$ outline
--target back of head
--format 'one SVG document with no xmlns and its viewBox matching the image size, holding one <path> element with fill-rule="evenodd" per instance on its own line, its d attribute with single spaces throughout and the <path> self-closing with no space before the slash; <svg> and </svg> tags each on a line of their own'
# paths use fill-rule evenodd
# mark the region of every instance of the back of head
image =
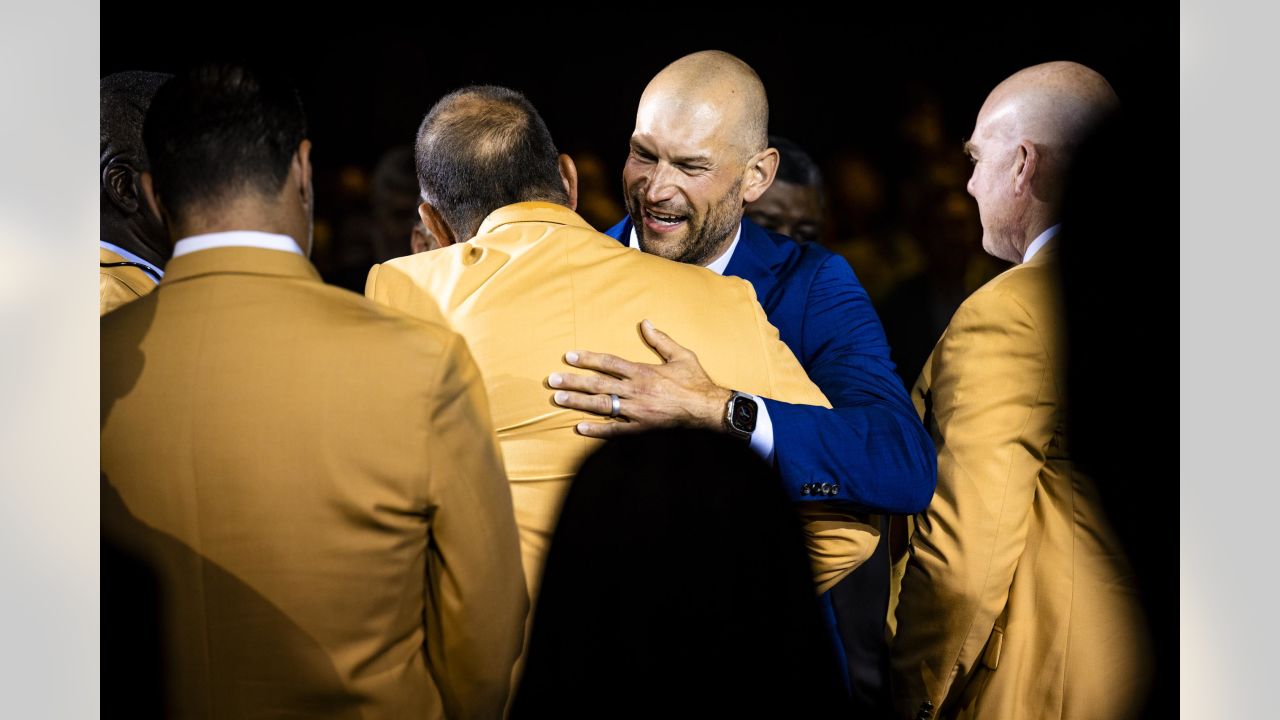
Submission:
<svg viewBox="0 0 1280 720">
<path fill-rule="evenodd" d="M 157 262 L 166 256 L 167 238 L 160 220 L 149 211 L 142 194 L 140 175 L 151 167 L 143 145 L 143 124 L 148 109 L 156 92 L 171 76 L 160 73 L 132 71 L 112 74 L 102 79 L 100 86 L 100 177 L 101 191 L 100 214 L 100 238 L 133 252 L 147 255 Z"/>
<path fill-rule="evenodd" d="M 111 74 L 100 81 L 100 167 L 104 170 L 113 159 L 122 158 L 131 163 L 133 168 L 139 172 L 150 170 L 142 139 L 143 124 L 149 106 L 156 92 L 171 76 L 167 74 L 150 72 L 131 71 Z"/>
<path fill-rule="evenodd" d="M 144 141 L 151 160 L 156 193 L 171 217 L 179 220 L 194 212 L 213 211 L 221 204 L 250 194 L 272 199 L 280 192 L 288 176 L 292 159 L 307 134 L 305 115 L 297 91 L 281 78 L 236 65 L 211 64 L 199 66 L 165 84 L 157 93 L 145 122 Z"/>
<path fill-rule="evenodd" d="M 1016 139 L 1026 139 L 1036 143 L 1049 158 L 1053 175 L 1060 183 L 1068 169 L 1070 156 L 1097 123 L 1118 105 L 1118 99 L 1110 84 L 1097 72 L 1081 64 L 1065 61 L 1056 61 L 1025 68 L 1006 79 L 991 92 L 980 114 L 1001 118 L 1005 125 L 1004 129 Z"/>
<path fill-rule="evenodd" d="M 471 86 L 456 91 L 439 100 L 425 117 L 419 129 L 415 154 L 421 194 L 439 213 L 459 241 L 474 236 L 485 216 L 508 204 L 538 200 L 566 205 L 570 202 L 559 171 L 559 154 L 544 122 L 530 102 L 518 91 L 496 86 Z"/>
<path fill-rule="evenodd" d="M 797 715 L 838 704 L 841 683 L 821 623 L 798 522 L 773 471 L 740 442 L 721 434 L 696 430 L 665 430 L 610 441 L 585 461 L 566 498 L 545 566 L 523 682 L 513 708 L 513 716 L 572 716 L 593 711 L 602 716 L 662 715 L 675 706 L 721 715 L 765 707 L 771 700 L 792 702 Z"/>
<path fill-rule="evenodd" d="M 797 144 L 785 137 L 769 135 L 769 145 L 779 150 L 780 162 L 776 177 L 777 181 L 808 187 L 812 187 L 821 192 L 823 184 L 821 172 L 818 166 L 809 154 Z"/>
</svg>

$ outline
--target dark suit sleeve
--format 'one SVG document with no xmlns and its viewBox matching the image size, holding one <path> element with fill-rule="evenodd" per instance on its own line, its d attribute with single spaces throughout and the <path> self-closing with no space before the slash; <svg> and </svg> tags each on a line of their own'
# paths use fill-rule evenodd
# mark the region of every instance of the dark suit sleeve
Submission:
<svg viewBox="0 0 1280 720">
<path fill-rule="evenodd" d="M 830 255 L 815 274 L 807 298 L 801 348 L 793 348 L 810 377 L 834 406 L 830 409 L 765 399 L 774 428 L 776 460 L 788 492 L 797 500 L 831 500 L 851 502 L 870 511 L 909 515 L 923 510 L 930 502 L 936 483 L 936 459 L 933 446 L 893 368 L 882 327 L 866 293 L 842 256 Z M 816 494 L 811 486 L 829 483 L 839 490 L 832 495 Z"/>
</svg>

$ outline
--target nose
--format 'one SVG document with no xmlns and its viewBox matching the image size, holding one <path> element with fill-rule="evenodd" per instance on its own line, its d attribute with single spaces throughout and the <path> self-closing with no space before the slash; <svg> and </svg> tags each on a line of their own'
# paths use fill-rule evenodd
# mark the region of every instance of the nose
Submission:
<svg viewBox="0 0 1280 720">
<path fill-rule="evenodd" d="M 977 170 L 975 165 L 974 171 L 971 174 L 971 175 L 966 185 L 966 191 L 972 196 L 976 198 L 974 190 L 974 186 L 976 174 Z"/>
<path fill-rule="evenodd" d="M 650 204 L 659 204 L 673 198 L 677 190 L 672 180 L 675 169 L 663 162 L 657 162 L 649 174 L 645 194 L 645 201 Z"/>
</svg>

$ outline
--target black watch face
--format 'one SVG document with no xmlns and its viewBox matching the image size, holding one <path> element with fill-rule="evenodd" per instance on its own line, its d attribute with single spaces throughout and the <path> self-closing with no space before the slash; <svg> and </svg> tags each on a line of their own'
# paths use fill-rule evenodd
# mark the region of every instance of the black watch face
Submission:
<svg viewBox="0 0 1280 720">
<path fill-rule="evenodd" d="M 753 432 L 756 426 L 758 409 L 756 403 L 750 398 L 735 398 L 733 409 L 733 425 L 738 429 L 745 432 Z"/>
</svg>

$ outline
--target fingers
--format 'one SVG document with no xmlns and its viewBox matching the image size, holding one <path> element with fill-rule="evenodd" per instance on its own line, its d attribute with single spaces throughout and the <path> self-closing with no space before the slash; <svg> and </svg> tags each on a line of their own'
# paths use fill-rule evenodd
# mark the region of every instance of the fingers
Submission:
<svg viewBox="0 0 1280 720">
<path fill-rule="evenodd" d="M 609 394 L 600 395 L 560 390 L 553 394 L 552 399 L 559 406 L 603 416 L 610 416 L 612 408 L 612 399 Z"/>
<path fill-rule="evenodd" d="M 602 394 L 607 395 L 611 393 L 622 395 L 628 395 L 627 389 L 624 382 L 613 377 L 596 375 L 584 375 L 565 373 L 553 373 L 547 379 L 548 385 L 553 388 L 591 394 Z"/>
<path fill-rule="evenodd" d="M 608 438 L 637 433 L 647 429 L 642 423 L 626 422 L 595 423 L 585 422 L 577 423 L 576 429 L 579 434 L 589 437 L 600 438 Z"/>
<path fill-rule="evenodd" d="M 678 344 L 669 336 L 656 328 L 647 318 L 641 324 L 641 332 L 646 342 L 657 351 L 664 360 L 668 362 L 679 359 L 691 353 L 688 349 Z"/>
<path fill-rule="evenodd" d="M 640 366 L 636 364 L 613 355 L 586 351 L 571 351 L 565 354 L 566 362 L 575 367 L 600 371 L 621 378 L 630 378 L 638 373 Z"/>
</svg>

